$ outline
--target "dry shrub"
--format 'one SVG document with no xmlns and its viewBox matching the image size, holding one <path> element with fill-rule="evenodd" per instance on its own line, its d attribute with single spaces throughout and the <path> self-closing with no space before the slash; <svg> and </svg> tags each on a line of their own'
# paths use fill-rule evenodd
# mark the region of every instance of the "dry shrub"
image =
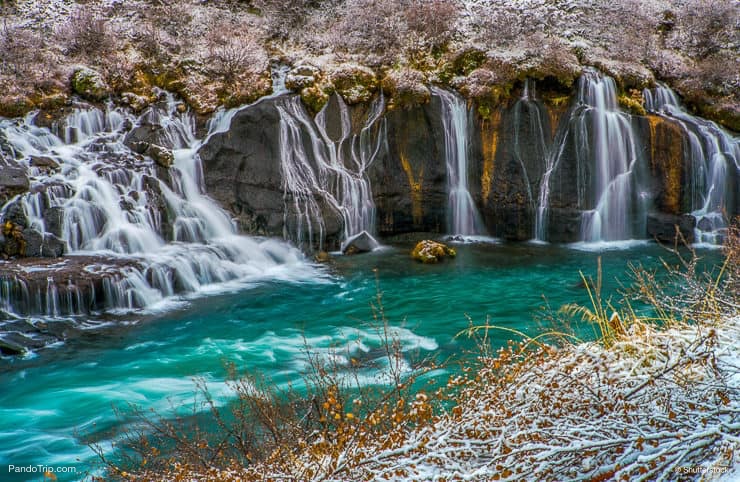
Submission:
<svg viewBox="0 0 740 482">
<path fill-rule="evenodd" d="M 43 42 L 40 36 L 31 30 L 17 27 L 11 27 L 4 23 L 0 28 L 0 72 L 7 74 L 17 75 L 20 79 L 24 76 L 43 60 L 42 52 L 43 46 Z"/>
<path fill-rule="evenodd" d="M 122 420 L 136 420 L 118 438 L 116 460 L 108 458 L 103 447 L 91 443 L 107 470 L 106 479 L 137 480 L 264 480 L 266 467 L 289 474 L 293 480 L 311 480 L 328 471 L 327 460 L 336 460 L 331 471 L 348 474 L 354 460 L 362 456 L 380 440 L 386 439 L 389 445 L 395 443 L 389 435 L 429 424 L 436 407 L 436 399 L 423 394 L 415 384 L 419 376 L 436 368 L 429 360 L 410 360 L 402 350 L 401 343 L 383 315 L 382 300 L 379 294 L 374 309 L 375 322 L 382 345 L 379 350 L 383 355 L 378 360 L 360 360 L 343 351 L 316 352 L 306 346 L 305 351 L 308 366 L 302 390 L 291 386 L 283 388 L 258 375 L 241 375 L 230 365 L 227 386 L 231 399 L 225 406 L 214 399 L 203 380 L 196 381 L 196 396 L 186 413 L 173 407 L 174 416 L 143 411 L 135 406 L 120 415 Z M 370 370 L 383 375 L 374 385 L 366 385 L 363 381 Z M 352 454 L 343 465 L 337 458 L 343 454 Z M 412 363 L 416 368 L 410 370 L 407 363 Z M 229 474 L 240 473 L 232 479 Z"/>
<path fill-rule="evenodd" d="M 331 8 L 333 4 L 338 2 L 330 0 L 292 0 L 289 2 L 282 0 L 252 0 L 252 5 L 260 11 L 267 21 L 268 32 L 271 37 L 279 39 L 285 39 L 297 36 L 297 32 L 306 22 L 307 18 L 311 16 L 314 11 L 321 8 L 326 9 Z"/>
<path fill-rule="evenodd" d="M 261 72 L 265 70 L 267 62 L 267 57 L 260 43 L 262 39 L 260 33 L 247 31 L 244 26 L 233 22 L 223 20 L 213 24 L 206 37 L 207 47 L 207 56 L 205 60 L 211 71 L 222 78 L 228 83 L 233 82 L 238 78 L 247 74 Z"/>
<path fill-rule="evenodd" d="M 71 14 L 67 22 L 58 30 L 57 35 L 68 56 L 86 56 L 99 62 L 105 55 L 115 50 L 116 46 L 116 36 L 111 30 L 106 19 L 94 11 L 84 8 L 80 8 Z"/>
<path fill-rule="evenodd" d="M 734 49 L 736 53 L 740 45 L 740 4 L 729 0 L 688 0 L 676 13 L 676 26 L 673 30 L 674 35 L 673 39 L 679 49 L 688 47 L 689 52 L 700 59 L 716 53 L 723 49 Z"/>
<path fill-rule="evenodd" d="M 355 53 L 371 53 L 377 55 L 383 61 L 389 61 L 395 58 L 401 51 L 408 29 L 402 14 L 408 1 L 380 0 L 347 0 L 339 10 L 339 18 L 336 28 L 334 42 L 340 48 Z"/>
<path fill-rule="evenodd" d="M 558 347 L 544 345 L 537 337 L 493 351 L 488 344 L 488 325 L 469 330 L 478 335 L 480 353 L 464 361 L 460 373 L 451 375 L 446 386 L 428 394 L 403 375 L 398 342 L 389 333 L 378 297 L 390 378 L 385 388 L 377 392 L 359 383 L 331 358 L 312 356 L 304 395 L 278 389 L 256 378 L 240 379 L 231 385 L 238 399 L 224 410 L 201 388 L 203 402 L 194 406 L 193 415 L 208 407 L 215 430 L 209 433 L 191 424 L 183 431 L 182 420 L 156 419 L 141 413 L 143 424 L 134 434 L 136 473 L 109 463 L 110 474 L 128 480 L 211 480 L 216 481 L 285 480 L 318 481 L 359 480 L 619 480 L 690 479 L 698 467 L 715 474 L 727 469 L 740 445 L 740 395 L 737 341 L 740 337 L 740 239 L 736 227 L 729 231 L 723 266 L 712 275 L 691 262 L 667 273 L 668 292 L 655 292 L 654 278 L 637 278 L 638 292 L 646 293 L 663 326 L 637 316 L 631 309 L 609 316 L 611 306 L 600 297 L 600 280 L 588 283 L 594 306 L 586 311 L 619 329 L 606 328 L 610 337 L 588 343 L 563 343 Z M 672 305 L 660 305 L 663 296 L 672 299 Z M 672 317 L 675 312 L 691 323 Z"/>
<path fill-rule="evenodd" d="M 530 35 L 537 31 L 532 26 L 527 24 L 524 17 L 510 5 L 492 4 L 480 6 L 475 13 L 475 17 L 474 26 L 477 31 L 478 40 L 488 47 L 505 47 L 514 45 L 520 41 L 524 35 Z"/>
<path fill-rule="evenodd" d="M 452 0 L 412 0 L 406 9 L 405 15 L 407 24 L 410 31 L 422 36 L 428 45 L 433 48 L 439 47 L 447 43 L 452 37 L 454 32 L 455 24 L 459 14 L 459 8 L 458 3 Z"/>
</svg>

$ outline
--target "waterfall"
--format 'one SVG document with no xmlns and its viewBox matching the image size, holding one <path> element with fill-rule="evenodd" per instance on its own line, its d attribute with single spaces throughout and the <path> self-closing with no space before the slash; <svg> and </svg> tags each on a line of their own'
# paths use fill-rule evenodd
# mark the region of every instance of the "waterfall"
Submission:
<svg viewBox="0 0 740 482">
<path fill-rule="evenodd" d="M 14 296 L 3 300 L 1 308 L 9 312 L 55 316 L 106 310 L 117 312 L 164 306 L 173 295 L 218 289 L 214 284 L 270 278 L 295 279 L 313 273 L 298 250 L 282 242 L 238 235 L 232 219 L 204 192 L 202 165 L 196 153 L 202 142 L 196 138 L 194 118 L 170 95 L 164 95 L 166 100 L 137 118 L 120 109 L 78 108 L 51 130 L 36 126 L 31 116 L 21 120 L 0 120 L 0 137 L 4 139 L 4 149 L 27 169 L 31 182 L 31 190 L 7 204 L 20 203 L 32 228 L 42 233 L 53 230 L 67 245 L 70 256 L 60 263 L 18 270 L 49 272 L 48 280 L 37 287 L 29 286 L 22 280 L 2 275 L 2 293 Z M 159 141 L 170 146 L 156 148 L 171 153 L 171 167 L 158 165 L 153 156 L 136 154 L 125 143 L 126 134 L 143 123 L 160 126 Z M 210 135 L 227 129 L 232 113 L 221 112 L 209 123 Z M 51 169 L 34 168 L 34 159 L 46 159 L 56 167 Z M 82 263 L 81 271 L 60 275 L 59 271 Z M 103 277 L 97 293 L 89 278 Z M 82 284 L 90 289 L 83 301 Z"/>
<path fill-rule="evenodd" d="M 737 181 L 733 184 L 731 173 L 734 169 L 736 180 L 740 174 L 740 140 L 732 136 L 713 122 L 693 116 L 682 107 L 676 95 L 670 88 L 662 84 L 653 89 L 647 89 L 643 91 L 646 109 L 651 112 L 671 118 L 677 121 L 687 136 L 687 155 L 690 167 L 690 191 L 691 214 L 696 218 L 695 241 L 717 245 L 722 242 L 727 225 L 726 214 L 734 212 L 731 204 L 733 192 L 737 190 Z"/>
<path fill-rule="evenodd" d="M 545 113 L 541 104 L 537 102 L 535 80 L 525 79 L 521 96 L 514 105 L 514 155 L 521 167 L 522 173 L 527 190 L 527 201 L 535 210 L 535 239 L 539 241 L 546 241 L 547 219 L 547 208 L 549 200 L 549 178 L 554 168 L 554 158 L 550 155 L 549 135 L 546 131 L 544 119 Z M 540 191 L 536 201 L 532 191 L 532 185 L 524 161 L 524 156 L 521 151 L 523 141 L 529 144 L 528 148 L 535 150 L 535 156 L 545 162 L 545 169 L 540 184 Z M 526 132 L 521 132 L 522 116 L 529 120 Z"/>
<path fill-rule="evenodd" d="M 591 70 L 585 72 L 579 81 L 578 100 L 585 108 L 576 134 L 582 139 L 589 139 L 592 148 L 587 154 L 592 166 L 591 190 L 593 194 L 594 208 L 584 212 L 582 226 L 582 240 L 588 242 L 625 240 L 644 236 L 646 220 L 645 197 L 637 184 L 638 153 L 635 136 L 629 115 L 618 109 L 616 86 L 614 80 L 595 71 Z"/>
<path fill-rule="evenodd" d="M 339 216 L 341 220 L 341 242 L 364 231 L 372 234 L 375 230 L 375 207 L 367 170 L 386 147 L 384 111 L 385 101 L 382 94 L 374 101 L 364 124 L 357 133 L 353 133 L 349 108 L 339 96 L 333 97 L 332 102 L 336 102 L 339 111 L 340 129 L 337 138 L 333 138 L 328 131 L 328 103 L 312 120 L 298 96 L 286 96 L 276 104 L 280 117 L 280 152 L 285 204 L 285 237 L 294 241 L 299 245 L 323 249 L 327 232 L 326 210 Z"/>
<path fill-rule="evenodd" d="M 441 89 L 433 87 L 431 92 L 440 99 L 442 107 L 442 113 L 445 141 L 445 156 L 447 171 L 447 183 L 449 200 L 448 205 L 448 215 L 449 233 L 453 235 L 473 235 L 486 234 L 481 219 L 468 188 L 468 159 L 469 113 L 465 100 L 457 94 Z"/>
</svg>

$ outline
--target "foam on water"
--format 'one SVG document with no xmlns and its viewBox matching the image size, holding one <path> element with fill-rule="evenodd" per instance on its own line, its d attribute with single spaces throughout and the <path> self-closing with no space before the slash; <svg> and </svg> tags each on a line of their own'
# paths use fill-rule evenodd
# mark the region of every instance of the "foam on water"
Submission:
<svg viewBox="0 0 740 482">
<path fill-rule="evenodd" d="M 299 281 L 316 277 L 317 271 L 298 250 L 283 242 L 239 235 L 230 216 L 204 193 L 202 167 L 197 151 L 202 141 L 196 138 L 194 117 L 189 112 L 181 113 L 180 105 L 171 95 L 163 94 L 164 101 L 137 118 L 125 111 L 108 107 L 105 111 L 94 108 L 77 108 L 52 131 L 35 125 L 31 116 L 19 121 L 0 120 L 0 134 L 5 140 L 5 150 L 28 170 L 33 188 L 19 200 L 32 228 L 49 237 L 50 212 L 61 210 L 61 226 L 56 234 L 66 243 L 72 255 L 118 258 L 125 267 L 110 269 L 116 272 L 104 280 L 105 296 L 102 308 L 115 314 L 141 310 L 158 312 L 180 306 L 181 295 L 213 294 L 236 282 L 242 289 L 257 282 L 273 279 Z M 17 289 L 25 299 L 3 301 L 3 309 L 23 315 L 33 314 L 54 317 L 77 314 L 95 302 L 81 299 L 75 286 L 60 286 L 50 277 L 48 286 L 39 294 Z M 170 148 L 174 159 L 172 167 L 164 170 L 149 158 L 135 154 L 124 142 L 126 134 L 134 127 L 143 124 L 158 126 L 160 141 Z M 227 130 L 236 110 L 219 112 L 209 123 L 210 135 Z M 33 158 L 50 158 L 60 168 L 43 170 L 33 166 Z M 27 273 L 58 266 L 43 268 L 25 267 Z"/>
</svg>

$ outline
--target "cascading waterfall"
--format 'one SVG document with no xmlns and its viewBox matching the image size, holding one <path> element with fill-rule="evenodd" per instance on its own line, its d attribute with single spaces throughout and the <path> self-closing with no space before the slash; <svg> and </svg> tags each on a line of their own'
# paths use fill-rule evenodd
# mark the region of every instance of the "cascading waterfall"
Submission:
<svg viewBox="0 0 740 482">
<path fill-rule="evenodd" d="M 486 234 L 479 214 L 468 188 L 468 159 L 469 113 L 465 100 L 457 94 L 441 89 L 433 87 L 431 92 L 440 99 L 442 106 L 442 115 L 445 138 L 445 155 L 447 171 L 447 183 L 449 199 L 448 208 L 449 233 L 453 235 L 475 235 Z"/>
<path fill-rule="evenodd" d="M 229 216 L 204 194 L 202 167 L 196 152 L 201 143 L 196 137 L 192 114 L 178 112 L 178 103 L 169 95 L 164 105 L 152 108 L 139 119 L 121 110 L 109 108 L 105 111 L 94 108 L 77 109 L 52 131 L 35 126 L 31 115 L 22 121 L 0 120 L 0 133 L 5 140 L 5 150 L 27 169 L 31 182 L 30 191 L 6 204 L 20 203 L 31 227 L 43 233 L 50 229 L 50 214 L 61 212 L 56 234 L 67 243 L 72 259 L 90 260 L 82 272 L 92 275 L 103 273 L 102 294 L 92 291 L 84 302 L 74 274 L 62 282 L 50 276 L 46 285 L 31 290 L 21 280 L 2 279 L 3 310 L 20 314 L 65 315 L 102 310 L 127 310 L 154 307 L 176 294 L 200 291 L 215 283 L 256 280 L 264 277 L 288 279 L 308 276 L 312 271 L 304 262 L 299 251 L 282 242 L 237 235 L 235 226 Z M 173 165 L 164 171 L 150 158 L 136 154 L 124 144 L 125 135 L 133 127 L 145 121 L 162 127 L 161 139 L 172 147 Z M 220 113 L 209 124 L 210 134 L 227 130 L 232 114 Z M 34 159 L 49 159 L 56 169 L 34 168 Z M 32 269 L 53 271 L 64 267 L 65 261 L 53 266 Z"/>
<path fill-rule="evenodd" d="M 637 185 L 638 151 L 629 115 L 619 110 L 615 83 L 612 78 L 591 70 L 585 72 L 579 81 L 578 100 L 586 109 L 580 113 L 581 122 L 577 124 L 577 134 L 581 139 L 578 145 L 583 145 L 583 139 L 590 139 L 591 150 L 587 153 L 579 152 L 579 156 L 586 154 L 593 167 L 592 183 L 594 208 L 583 213 L 582 240 L 588 242 L 625 240 L 644 237 L 646 218 L 645 200 Z"/>
<path fill-rule="evenodd" d="M 541 105 L 537 101 L 535 80 L 525 79 L 521 97 L 517 101 L 514 106 L 514 124 L 517 128 L 514 133 L 514 155 L 521 165 L 525 183 L 527 187 L 528 201 L 535 209 L 535 241 L 546 241 L 547 219 L 547 210 L 549 199 L 549 178 L 555 166 L 556 158 L 551 155 L 548 139 L 549 134 L 545 133 L 544 120 L 545 113 Z M 540 191 L 536 201 L 531 189 L 531 184 L 521 151 L 522 141 L 534 143 L 535 155 L 545 161 L 544 175 L 540 181 Z M 527 131 L 521 134 L 519 127 L 521 123 L 520 118 L 524 115 L 530 120 Z"/>
<path fill-rule="evenodd" d="M 382 94 L 372 105 L 366 121 L 358 133 L 353 134 L 349 109 L 340 97 L 335 97 L 339 110 L 341 129 L 338 139 L 332 139 L 327 130 L 327 105 L 312 120 L 298 96 L 286 96 L 276 105 L 280 115 L 280 146 L 284 193 L 286 205 L 285 238 L 294 240 L 297 244 L 322 249 L 326 233 L 324 214 L 326 207 L 340 215 L 342 223 L 342 242 L 364 231 L 370 234 L 375 232 L 375 208 L 370 183 L 366 173 L 368 168 L 386 147 L 385 121 L 382 117 L 385 107 L 385 101 Z M 295 219 L 295 228 L 290 232 L 288 219 L 292 215 Z"/>
<path fill-rule="evenodd" d="M 687 135 L 688 142 L 687 153 L 691 170 L 690 177 L 690 186 L 691 214 L 696 218 L 695 241 L 713 244 L 721 244 L 727 226 L 726 213 L 733 211 L 730 207 L 730 197 L 734 191 L 730 174 L 731 170 L 735 170 L 740 176 L 740 140 L 733 137 L 713 122 L 693 116 L 682 107 L 675 93 L 665 85 L 659 85 L 655 88 L 643 90 L 646 109 L 651 112 L 669 117 L 677 121 Z"/>
</svg>

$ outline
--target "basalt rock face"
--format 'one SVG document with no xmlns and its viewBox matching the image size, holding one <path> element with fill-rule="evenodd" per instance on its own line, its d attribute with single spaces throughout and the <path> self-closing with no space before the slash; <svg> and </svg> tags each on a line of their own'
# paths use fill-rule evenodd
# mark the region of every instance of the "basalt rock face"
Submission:
<svg viewBox="0 0 740 482">
<path fill-rule="evenodd" d="M 472 158 L 479 167 L 481 192 L 480 207 L 489 233 L 497 237 L 514 240 L 532 239 L 535 222 L 535 211 L 542 179 L 546 168 L 546 158 L 552 142 L 552 128 L 546 107 L 539 101 L 520 99 L 511 105 L 494 112 L 486 119 L 479 119 L 478 128 L 480 145 L 473 145 L 476 153 Z"/>
<path fill-rule="evenodd" d="M 542 221 L 548 242 L 573 242 L 583 240 L 584 218 L 600 201 L 594 187 L 599 175 L 593 161 L 599 139 L 595 108 L 578 101 L 574 92 L 570 100 L 561 96 L 554 103 L 522 90 L 520 96 L 499 108 L 471 118 L 468 136 L 468 189 L 490 235 L 511 240 L 533 239 L 538 221 Z M 359 142 L 361 131 L 365 143 L 380 145 L 368 166 L 357 175 L 366 177 L 373 194 L 375 232 L 383 237 L 415 232 L 448 233 L 449 197 L 444 114 L 439 97 L 433 95 L 428 103 L 383 109 L 382 122 L 362 130 L 371 114 L 370 103 L 361 103 L 344 108 L 333 98 L 316 118 L 304 117 L 297 125 L 299 143 L 291 147 L 305 151 L 309 168 L 321 173 L 316 152 L 336 144 L 339 162 L 351 165 L 353 156 L 340 154 Z M 244 232 L 280 236 L 297 229 L 296 205 L 286 185 L 284 157 L 286 148 L 280 108 L 289 96 L 265 99 L 235 113 L 228 131 L 212 136 L 201 149 L 207 191 L 236 217 Z M 636 217 L 630 231 L 641 237 L 665 239 L 674 234 L 676 225 L 687 240 L 692 240 L 695 223 L 688 214 L 696 208 L 691 199 L 696 168 L 688 152 L 688 132 L 676 121 L 662 115 L 637 116 L 621 113 L 618 120 L 633 133 L 624 140 L 635 147 L 626 157 L 634 161 L 630 168 L 632 203 L 624 203 L 629 217 Z M 316 203 L 323 219 L 324 248 L 335 250 L 342 238 L 342 217 L 317 193 Z M 728 214 L 737 208 L 737 169 L 730 169 L 727 188 L 730 204 Z M 324 124 L 322 135 L 315 134 L 316 124 Z M 469 112 L 479 112 L 474 104 L 468 104 Z M 548 212 L 542 216 L 543 198 Z"/>
<path fill-rule="evenodd" d="M 281 170 L 280 131 L 280 115 L 272 98 L 263 100 L 242 109 L 234 115 L 228 131 L 211 136 L 207 143 L 200 149 L 199 154 L 204 166 L 204 180 L 207 192 L 235 216 L 243 232 L 282 237 L 284 225 L 284 190 Z"/>
<path fill-rule="evenodd" d="M 228 131 L 212 135 L 197 153 L 203 162 L 205 188 L 209 194 L 234 216 L 243 231 L 263 235 L 283 236 L 283 194 L 280 164 L 279 114 L 270 98 L 242 109 L 234 115 Z"/>
<path fill-rule="evenodd" d="M 446 182 L 444 134 L 439 100 L 434 96 L 429 103 L 407 109 L 397 108 L 387 113 L 388 129 L 388 154 L 371 165 L 369 173 L 377 210 L 377 231 L 381 236 L 415 232 L 445 232 L 448 196 Z"/>
</svg>

